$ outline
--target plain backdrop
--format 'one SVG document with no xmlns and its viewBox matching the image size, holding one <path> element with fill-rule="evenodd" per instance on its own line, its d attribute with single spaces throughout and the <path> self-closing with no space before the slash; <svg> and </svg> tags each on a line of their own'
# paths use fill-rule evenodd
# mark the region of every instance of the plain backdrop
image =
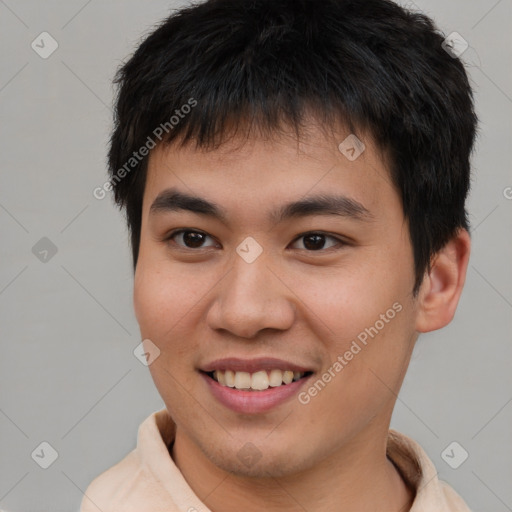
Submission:
<svg viewBox="0 0 512 512">
<path fill-rule="evenodd" d="M 135 446 L 138 426 L 148 415 L 164 406 L 144 365 L 132 353 L 141 340 L 132 307 L 132 271 L 126 226 L 110 196 L 98 201 L 92 191 L 106 181 L 106 148 L 112 123 L 113 75 L 146 33 L 183 2 L 168 0 L 137 1 L 132 0 L 0 0 L 1 67 L 0 72 L 0 173 L 0 317 L 1 341 L 0 370 L 0 508 L 16 512 L 78 511 L 84 491 L 93 478 L 123 458 Z M 512 510 L 512 378 L 511 374 L 512 260 L 512 184 L 511 163 L 512 75 L 512 0 L 419 0 L 407 4 L 432 16 L 445 35 L 457 31 L 470 45 L 463 55 L 475 92 L 480 124 L 469 209 L 472 226 L 472 254 L 464 292 L 455 319 L 447 328 L 420 337 L 397 402 L 391 426 L 419 441 L 435 464 L 440 476 L 458 491 L 473 510 L 503 512 Z M 456 470 L 446 462 L 441 453 L 455 440 L 455 457 L 469 456 Z M 47 59 L 40 56 L 57 44 L 58 48 Z M 56 458 L 46 470 L 41 467 L 42 460 Z M 31 45 L 45 37 L 36 52 Z"/>
</svg>

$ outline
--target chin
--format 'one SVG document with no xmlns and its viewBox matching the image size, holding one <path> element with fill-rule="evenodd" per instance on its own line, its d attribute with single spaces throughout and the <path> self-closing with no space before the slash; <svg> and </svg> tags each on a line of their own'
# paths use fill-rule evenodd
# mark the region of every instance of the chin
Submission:
<svg viewBox="0 0 512 512">
<path fill-rule="evenodd" d="M 307 465 L 304 459 L 300 460 L 295 452 L 292 459 L 290 451 L 286 450 L 286 452 L 269 454 L 265 448 L 259 450 L 250 443 L 247 443 L 243 448 L 237 451 L 211 451 L 210 447 L 204 452 L 211 462 L 223 470 L 239 477 L 260 478 L 276 478 L 289 476 L 307 469 Z"/>
</svg>

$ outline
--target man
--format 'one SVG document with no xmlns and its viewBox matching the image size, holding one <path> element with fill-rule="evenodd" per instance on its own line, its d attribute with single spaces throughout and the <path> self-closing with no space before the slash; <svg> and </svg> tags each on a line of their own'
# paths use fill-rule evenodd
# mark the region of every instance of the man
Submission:
<svg viewBox="0 0 512 512">
<path fill-rule="evenodd" d="M 389 428 L 393 408 L 418 335 L 444 327 L 452 320 L 463 288 L 470 251 L 469 228 L 465 208 L 476 123 L 471 90 L 462 63 L 444 50 L 443 38 L 427 17 L 409 12 L 388 0 L 210 0 L 176 12 L 142 42 L 132 58 L 119 70 L 115 125 L 109 155 L 111 182 L 117 204 L 126 210 L 134 261 L 134 307 L 150 372 L 167 408 L 152 414 L 140 427 L 136 449 L 89 484 L 81 511 L 232 511 L 469 511 L 455 490 L 439 480 L 432 462 L 415 441 Z"/>
</svg>

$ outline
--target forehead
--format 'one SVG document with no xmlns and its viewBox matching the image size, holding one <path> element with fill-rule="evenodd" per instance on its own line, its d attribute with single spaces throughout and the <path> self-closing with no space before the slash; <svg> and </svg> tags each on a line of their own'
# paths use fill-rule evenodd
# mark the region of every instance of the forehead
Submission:
<svg viewBox="0 0 512 512">
<path fill-rule="evenodd" d="M 174 193 L 174 200 L 181 201 L 192 198 L 202 198 L 207 200 L 202 207 L 212 210 L 212 204 L 217 218 L 225 217 L 233 206 L 238 210 L 266 212 L 266 220 L 275 221 L 287 213 L 284 206 L 300 199 L 305 202 L 309 199 L 323 197 L 328 202 L 357 216 L 369 218 L 378 214 L 380 210 L 389 208 L 389 203 L 399 201 L 398 193 L 391 183 L 386 157 L 376 147 L 372 138 L 345 132 L 329 137 L 319 131 L 312 130 L 299 140 L 290 136 L 278 136 L 271 138 L 255 137 L 247 139 L 233 139 L 214 150 L 197 149 L 191 144 L 181 147 L 174 145 L 160 145 L 153 149 L 149 158 L 143 208 L 145 216 L 165 208 L 154 207 L 154 202 L 164 205 Z"/>
</svg>

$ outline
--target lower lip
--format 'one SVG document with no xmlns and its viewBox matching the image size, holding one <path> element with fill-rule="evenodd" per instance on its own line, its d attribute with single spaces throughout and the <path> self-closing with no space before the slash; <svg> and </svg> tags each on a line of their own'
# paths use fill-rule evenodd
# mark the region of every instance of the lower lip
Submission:
<svg viewBox="0 0 512 512">
<path fill-rule="evenodd" d="M 248 391 L 240 390 L 219 384 L 217 381 L 210 377 L 205 372 L 200 372 L 201 376 L 206 382 L 211 392 L 218 401 L 233 411 L 240 413 L 253 414 L 265 412 L 283 403 L 292 396 L 297 394 L 298 391 L 313 374 L 302 378 L 289 384 L 271 388 L 261 391 Z"/>
</svg>

